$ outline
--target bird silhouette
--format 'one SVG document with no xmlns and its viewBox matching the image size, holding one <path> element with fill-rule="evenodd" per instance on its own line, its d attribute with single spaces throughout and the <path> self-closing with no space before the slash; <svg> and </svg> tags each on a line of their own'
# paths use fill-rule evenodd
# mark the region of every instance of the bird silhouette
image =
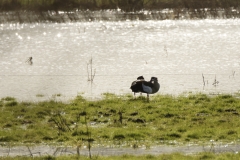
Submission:
<svg viewBox="0 0 240 160">
<path fill-rule="evenodd" d="M 26 64 L 27 62 L 30 66 L 31 65 L 33 64 L 32 57 L 30 57 L 26 60 Z"/>
<path fill-rule="evenodd" d="M 157 77 L 151 77 L 150 81 L 145 81 L 144 77 L 142 76 L 140 76 L 136 79 L 138 80 L 133 81 L 130 88 L 132 91 L 133 93 L 134 91 L 134 95 L 135 97 L 136 93 L 145 93 L 147 94 L 147 98 L 149 101 L 149 94 L 153 94 L 159 91 L 160 87 L 160 83 L 159 85 Z"/>
</svg>

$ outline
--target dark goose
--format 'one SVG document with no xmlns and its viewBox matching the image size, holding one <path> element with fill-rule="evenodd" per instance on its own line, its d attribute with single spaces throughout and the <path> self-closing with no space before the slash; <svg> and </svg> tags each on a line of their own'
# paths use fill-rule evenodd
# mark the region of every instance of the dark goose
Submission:
<svg viewBox="0 0 240 160">
<path fill-rule="evenodd" d="M 143 76 L 139 76 L 136 81 L 133 81 L 130 88 L 134 94 L 139 92 L 142 93 L 146 93 L 148 98 L 149 96 L 149 94 L 153 94 L 159 91 L 160 87 L 160 83 L 159 85 L 157 77 L 151 77 L 151 80 L 149 81 L 145 81 Z"/>
</svg>

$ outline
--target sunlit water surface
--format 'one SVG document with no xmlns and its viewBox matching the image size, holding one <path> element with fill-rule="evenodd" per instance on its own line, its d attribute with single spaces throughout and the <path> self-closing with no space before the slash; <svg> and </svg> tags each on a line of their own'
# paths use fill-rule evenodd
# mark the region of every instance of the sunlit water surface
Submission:
<svg viewBox="0 0 240 160">
<path fill-rule="evenodd" d="M 147 81 L 153 76 L 158 77 L 161 87 L 158 94 L 171 94 L 176 95 L 188 92 L 200 92 L 209 94 L 228 93 L 235 93 L 240 91 L 240 20 L 234 19 L 226 19 L 224 20 L 175 20 L 153 21 L 95 22 L 65 23 L 60 24 L 54 23 L 24 24 L 0 24 L 0 98 L 10 96 L 22 100 L 32 101 L 50 99 L 69 100 L 80 94 L 85 97 L 93 99 L 100 98 L 102 94 L 108 92 L 120 95 L 127 93 L 131 93 L 130 85 L 138 76 L 143 75 Z M 93 74 L 95 69 L 95 76 L 92 84 L 87 80 L 91 70 L 86 68 L 92 56 L 93 62 Z M 25 61 L 32 56 L 32 66 Z M 216 80 L 219 84 L 213 85 Z"/>
</svg>

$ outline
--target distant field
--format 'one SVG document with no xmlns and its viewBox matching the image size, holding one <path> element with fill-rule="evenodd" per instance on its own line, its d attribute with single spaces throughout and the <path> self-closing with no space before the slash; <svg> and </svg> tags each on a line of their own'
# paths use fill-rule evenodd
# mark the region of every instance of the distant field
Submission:
<svg viewBox="0 0 240 160">
<path fill-rule="evenodd" d="M 88 9 L 92 10 L 109 9 L 115 9 L 119 8 L 125 11 L 135 11 L 145 9 L 162 9 L 166 8 L 181 9 L 183 8 L 190 9 L 209 8 L 214 9 L 219 8 L 230 9 L 230 7 L 237 8 L 240 6 L 240 0 L 0 0 L 0 11 L 23 10 L 39 11 L 56 10 L 65 10 Z"/>
</svg>

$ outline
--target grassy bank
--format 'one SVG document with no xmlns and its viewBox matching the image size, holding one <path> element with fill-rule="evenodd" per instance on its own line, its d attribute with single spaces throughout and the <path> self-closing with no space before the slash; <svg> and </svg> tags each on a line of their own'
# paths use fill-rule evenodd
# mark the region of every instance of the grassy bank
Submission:
<svg viewBox="0 0 240 160">
<path fill-rule="evenodd" d="M 3 142 L 20 144 L 29 143 L 56 143 L 56 142 L 73 145 L 79 145 L 91 143 L 92 146 L 98 143 L 102 144 L 107 143 L 129 146 L 133 146 L 144 145 L 149 146 L 159 144 L 168 144 L 174 141 L 181 143 L 197 142 L 198 143 L 213 141 L 221 141 L 225 142 L 234 141 L 239 141 L 240 129 L 239 117 L 240 111 L 240 99 L 230 95 L 220 95 L 212 97 L 202 94 L 173 97 L 169 95 L 159 95 L 152 97 L 149 103 L 143 96 L 135 99 L 130 95 L 120 96 L 109 94 L 105 94 L 105 98 L 97 101 L 88 101 L 80 96 L 76 97 L 72 102 L 67 104 L 53 101 L 39 102 L 17 102 L 14 98 L 8 97 L 1 99 L 0 104 L 0 143 Z"/>
<path fill-rule="evenodd" d="M 204 0 L 201 1 L 197 0 L 2 0 L 0 3 L 0 11 L 24 10 L 35 11 L 59 10 L 63 10 L 65 11 L 69 10 L 84 9 L 84 10 L 88 9 L 92 10 L 109 9 L 115 9 L 120 8 L 124 11 L 136 11 L 144 9 L 157 9 L 172 8 L 176 9 L 181 8 L 191 9 L 208 8 L 216 9 L 217 8 L 228 8 L 232 7 L 236 8 L 240 6 L 239 0 L 210 0 L 212 1 Z"/>
<path fill-rule="evenodd" d="M 210 96 L 203 94 L 196 94 L 182 95 L 175 97 L 168 95 L 163 95 L 151 96 L 149 103 L 145 97 L 134 98 L 130 95 L 119 96 L 107 93 L 102 100 L 94 101 L 89 101 L 79 96 L 69 103 L 65 103 L 53 101 L 37 102 L 19 102 L 11 97 L 2 98 L 0 101 L 0 145 L 7 147 L 19 145 L 24 146 L 31 144 L 55 144 L 68 145 L 76 147 L 80 149 L 85 146 L 90 149 L 96 145 L 108 145 L 118 147 L 128 147 L 137 148 L 143 146 L 147 149 L 155 145 L 167 144 L 170 145 L 179 145 L 193 143 L 203 145 L 209 144 L 209 142 L 221 142 L 225 143 L 234 141 L 238 143 L 240 139 L 240 125 L 239 121 L 240 107 L 240 103 L 239 94 L 233 95 L 224 95 Z M 240 153 L 227 153 L 217 154 L 205 152 L 198 154 L 191 155 L 177 154 L 165 154 L 157 156 L 150 155 L 138 156 L 131 156 L 129 155 L 104 157 L 100 156 L 94 156 L 91 158 L 104 160 L 115 159 L 170 159 L 174 160 L 189 159 L 239 159 Z M 80 158 L 76 155 L 71 155 L 66 157 L 45 156 L 34 159 L 75 159 Z M 3 157 L 3 159 L 29 159 L 32 157 Z M 88 158 L 81 155 L 81 159 Z"/>
<path fill-rule="evenodd" d="M 173 154 L 165 154 L 157 156 L 152 155 L 136 156 L 129 155 L 117 156 L 111 156 L 107 157 L 99 156 L 94 157 L 91 159 L 102 160 L 144 160 L 148 159 L 153 160 L 239 160 L 240 156 L 240 154 L 228 153 L 217 154 L 209 153 L 202 153 L 194 155 L 185 155 L 177 153 Z M 44 157 L 36 157 L 33 159 L 38 160 L 67 160 L 78 159 L 85 160 L 90 159 L 87 157 L 82 157 L 84 156 L 79 157 L 75 156 L 62 156 L 58 157 L 46 156 Z M 1 158 L 0 156 L 0 160 L 31 160 L 34 158 L 30 157 L 7 157 Z"/>
</svg>

